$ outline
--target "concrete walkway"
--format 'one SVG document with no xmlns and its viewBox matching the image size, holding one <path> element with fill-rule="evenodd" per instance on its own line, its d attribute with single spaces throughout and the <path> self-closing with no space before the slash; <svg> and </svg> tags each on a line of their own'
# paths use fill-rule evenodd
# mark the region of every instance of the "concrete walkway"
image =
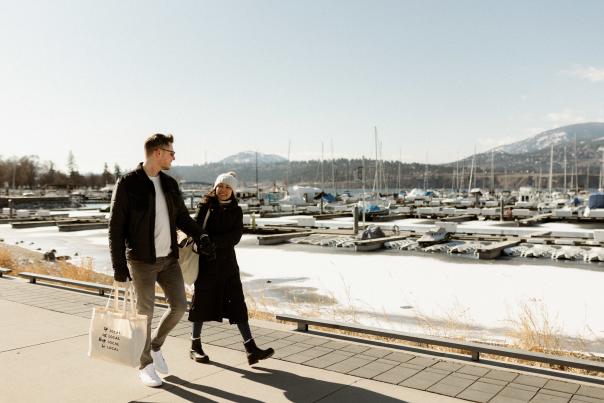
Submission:
<svg viewBox="0 0 604 403">
<path fill-rule="evenodd" d="M 604 402 L 604 387 L 588 378 L 572 379 L 507 368 L 473 363 L 465 359 L 423 354 L 396 346 L 388 347 L 290 331 L 288 326 L 270 322 L 252 322 L 252 329 L 258 344 L 276 348 L 275 356 L 252 367 L 248 366 L 236 327 L 223 324 L 204 326 L 203 337 L 204 348 L 211 358 L 211 364 L 197 364 L 188 358 L 190 324 L 185 319 L 176 327 L 163 349 L 171 370 L 162 387 L 155 389 L 140 385 L 135 369 L 89 359 L 86 355 L 87 350 L 89 321 L 93 307 L 104 305 L 107 299 L 102 297 L 40 285 L 29 284 L 19 279 L 3 277 L 0 282 L 0 402 L 120 402 L 124 401 L 149 402 L 197 401 L 266 402 L 294 401 L 299 402 L 452 402 L 465 400 L 483 402 Z M 155 323 L 163 311 L 158 308 Z"/>
</svg>

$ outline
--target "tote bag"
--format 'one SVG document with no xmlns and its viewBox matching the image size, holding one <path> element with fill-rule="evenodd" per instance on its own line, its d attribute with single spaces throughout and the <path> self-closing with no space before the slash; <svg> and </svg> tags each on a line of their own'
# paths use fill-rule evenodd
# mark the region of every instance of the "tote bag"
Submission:
<svg viewBox="0 0 604 403">
<path fill-rule="evenodd" d="M 179 247 L 179 263 L 183 276 L 184 283 L 189 286 L 193 284 L 197 278 L 199 270 L 199 256 L 197 252 L 195 243 L 192 237 L 187 237 L 180 229 L 177 233 L 177 239 Z M 201 228 L 205 230 L 210 211 L 209 207 L 202 226 Z"/>
<path fill-rule="evenodd" d="M 94 358 L 132 367 L 138 367 L 140 363 L 140 358 L 145 345 L 147 329 L 147 316 L 138 314 L 135 307 L 133 286 L 131 281 L 124 291 L 124 301 L 121 305 L 118 298 L 119 288 L 115 285 L 105 307 L 94 307 L 89 332 L 89 345 L 88 356 Z"/>
</svg>

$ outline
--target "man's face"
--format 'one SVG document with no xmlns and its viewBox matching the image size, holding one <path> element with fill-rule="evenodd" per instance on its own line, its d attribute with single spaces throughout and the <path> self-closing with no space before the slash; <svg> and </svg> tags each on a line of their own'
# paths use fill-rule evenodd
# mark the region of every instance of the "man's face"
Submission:
<svg viewBox="0 0 604 403">
<path fill-rule="evenodd" d="M 162 170 L 168 170 L 171 168 L 171 164 L 175 159 L 175 152 L 173 148 L 173 144 L 171 143 L 168 145 L 163 145 L 159 147 L 156 151 L 156 155 L 158 159 L 159 164 Z"/>
</svg>

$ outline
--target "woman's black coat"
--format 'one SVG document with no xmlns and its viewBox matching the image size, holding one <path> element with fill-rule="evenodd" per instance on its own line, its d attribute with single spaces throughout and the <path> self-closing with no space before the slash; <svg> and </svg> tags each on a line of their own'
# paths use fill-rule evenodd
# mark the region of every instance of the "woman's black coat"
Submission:
<svg viewBox="0 0 604 403">
<path fill-rule="evenodd" d="M 248 313 L 243 292 L 234 246 L 240 241 L 243 229 L 242 210 L 234 199 L 228 204 L 220 204 L 215 196 L 208 201 L 200 204 L 195 219 L 201 226 L 209 208 L 210 212 L 205 230 L 216 247 L 216 259 L 208 260 L 206 256 L 200 255 L 200 264 L 198 277 L 195 283 L 195 290 L 189 316 L 189 321 L 220 321 L 224 318 L 228 318 L 231 324 L 244 322 L 248 321 Z"/>
</svg>

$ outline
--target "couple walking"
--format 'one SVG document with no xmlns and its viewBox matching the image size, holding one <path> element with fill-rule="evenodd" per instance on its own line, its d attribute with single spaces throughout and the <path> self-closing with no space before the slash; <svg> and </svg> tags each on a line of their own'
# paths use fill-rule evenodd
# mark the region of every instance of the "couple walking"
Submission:
<svg viewBox="0 0 604 403">
<path fill-rule="evenodd" d="M 163 383 L 157 372 L 168 374 L 168 368 L 161 349 L 168 335 L 186 312 L 187 306 L 183 277 L 178 261 L 177 228 L 196 240 L 200 258 L 200 266 L 189 316 L 192 326 L 190 357 L 197 362 L 208 363 L 209 358 L 202 348 L 200 340 L 203 322 L 228 320 L 239 328 L 250 365 L 274 355 L 272 347 L 264 350 L 257 347 L 252 336 L 234 247 L 242 237 L 242 212 L 234 196 L 237 180 L 234 173 L 230 172 L 217 177 L 212 190 L 206 195 L 198 206 L 195 218 L 190 218 L 176 180 L 161 171 L 169 170 L 175 158 L 173 135 L 154 134 L 145 141 L 145 162 L 139 164 L 138 168 L 122 176 L 118 181 L 112 197 L 109 225 L 109 243 L 115 281 L 121 286 L 132 280 L 137 296 L 137 309 L 139 314 L 147 315 L 147 340 L 140 360 L 139 377 L 144 386 L 159 387 Z M 161 286 L 169 304 L 156 329 L 151 331 L 154 307 L 156 282 Z"/>
</svg>

